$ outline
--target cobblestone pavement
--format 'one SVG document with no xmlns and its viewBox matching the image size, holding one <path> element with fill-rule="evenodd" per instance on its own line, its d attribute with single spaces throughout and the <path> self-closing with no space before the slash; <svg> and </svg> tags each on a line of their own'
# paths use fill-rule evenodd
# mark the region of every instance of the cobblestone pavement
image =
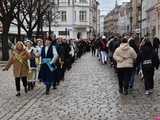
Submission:
<svg viewBox="0 0 160 120">
<path fill-rule="evenodd" d="M 136 83 L 135 90 L 127 96 L 121 95 L 118 92 L 118 84 L 116 75 L 112 69 L 107 65 L 104 66 L 99 63 L 96 58 L 91 56 L 90 54 L 86 54 L 79 60 L 74 64 L 72 69 L 67 73 L 65 77 L 65 81 L 61 83 L 57 90 L 52 90 L 50 95 L 46 96 L 44 93 L 44 87 L 42 84 L 38 84 L 35 90 L 25 95 L 24 91 L 20 98 L 15 97 L 15 90 L 14 81 L 11 72 L 0 72 L 0 109 L 0 120 L 153 120 L 154 116 L 160 115 L 160 82 L 158 79 L 160 72 L 156 70 L 155 85 L 155 89 L 153 95 L 149 96 L 144 96 L 144 89 L 143 82 L 137 79 Z"/>
</svg>

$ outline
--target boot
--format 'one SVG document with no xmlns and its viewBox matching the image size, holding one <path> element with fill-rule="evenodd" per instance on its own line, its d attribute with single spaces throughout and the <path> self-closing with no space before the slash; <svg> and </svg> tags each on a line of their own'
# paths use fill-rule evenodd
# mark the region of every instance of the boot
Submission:
<svg viewBox="0 0 160 120">
<path fill-rule="evenodd" d="M 34 88 L 33 82 L 30 83 L 31 89 L 32 91 Z"/>
<path fill-rule="evenodd" d="M 28 82 L 28 91 L 32 90 L 31 89 L 31 82 Z"/>
<path fill-rule="evenodd" d="M 120 94 L 123 94 L 123 89 L 120 88 L 119 91 Z"/>
<path fill-rule="evenodd" d="M 49 95 L 49 87 L 46 87 L 46 95 Z"/>
<path fill-rule="evenodd" d="M 124 91 L 124 95 L 128 95 L 128 90 L 126 88 Z"/>
<path fill-rule="evenodd" d="M 16 96 L 19 97 L 20 96 L 20 92 L 21 91 L 17 92 Z"/>
</svg>

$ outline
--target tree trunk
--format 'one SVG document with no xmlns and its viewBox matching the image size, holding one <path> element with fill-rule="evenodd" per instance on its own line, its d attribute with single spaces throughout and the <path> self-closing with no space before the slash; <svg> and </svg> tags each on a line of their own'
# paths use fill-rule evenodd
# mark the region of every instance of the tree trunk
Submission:
<svg viewBox="0 0 160 120">
<path fill-rule="evenodd" d="M 51 23 L 49 19 L 49 36 L 51 36 L 52 32 L 51 27 Z"/>
<path fill-rule="evenodd" d="M 18 18 L 17 22 L 18 24 L 17 28 L 18 30 L 17 41 L 21 41 L 21 31 L 20 18 L 20 4 L 18 4 L 18 10 L 17 14 Z"/>
<path fill-rule="evenodd" d="M 37 33 L 36 34 L 37 36 L 40 36 L 40 22 L 38 22 L 38 25 L 37 25 Z M 39 21 L 39 20 L 38 20 Z"/>
<path fill-rule="evenodd" d="M 3 61 L 7 61 L 9 58 L 9 50 L 8 39 L 9 25 L 7 25 L 3 24 L 3 28 L 2 39 L 2 59 Z"/>
<path fill-rule="evenodd" d="M 30 40 L 32 40 L 32 31 L 30 29 L 27 33 L 27 38 Z"/>
</svg>

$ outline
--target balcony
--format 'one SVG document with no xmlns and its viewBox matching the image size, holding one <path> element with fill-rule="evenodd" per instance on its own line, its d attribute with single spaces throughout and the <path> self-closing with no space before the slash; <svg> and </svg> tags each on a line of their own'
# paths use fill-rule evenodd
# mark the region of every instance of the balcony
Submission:
<svg viewBox="0 0 160 120">
<path fill-rule="evenodd" d="M 78 1 L 73 4 L 76 6 L 90 6 L 89 2 L 78 2 Z"/>
<path fill-rule="evenodd" d="M 90 25 L 89 22 L 85 21 L 87 22 L 76 22 L 73 24 L 75 28 L 85 28 Z"/>
</svg>

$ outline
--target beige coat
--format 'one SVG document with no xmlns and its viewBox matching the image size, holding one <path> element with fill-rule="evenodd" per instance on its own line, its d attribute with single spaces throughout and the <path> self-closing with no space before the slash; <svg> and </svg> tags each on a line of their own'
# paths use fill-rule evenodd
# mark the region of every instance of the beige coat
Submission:
<svg viewBox="0 0 160 120">
<path fill-rule="evenodd" d="M 6 69 L 9 69 L 13 63 L 13 72 L 15 77 L 26 77 L 28 75 L 29 69 L 27 61 L 30 57 L 30 54 L 25 50 L 21 52 L 19 52 L 15 50 L 16 51 L 13 51 L 11 59 L 8 61 L 8 63 L 6 67 Z"/>
<path fill-rule="evenodd" d="M 134 64 L 135 59 L 136 61 L 137 55 L 134 49 L 127 44 L 129 43 L 123 43 L 120 45 L 121 46 L 116 49 L 114 54 L 113 57 L 116 61 L 117 63 L 117 68 L 131 68 L 135 65 Z"/>
</svg>

